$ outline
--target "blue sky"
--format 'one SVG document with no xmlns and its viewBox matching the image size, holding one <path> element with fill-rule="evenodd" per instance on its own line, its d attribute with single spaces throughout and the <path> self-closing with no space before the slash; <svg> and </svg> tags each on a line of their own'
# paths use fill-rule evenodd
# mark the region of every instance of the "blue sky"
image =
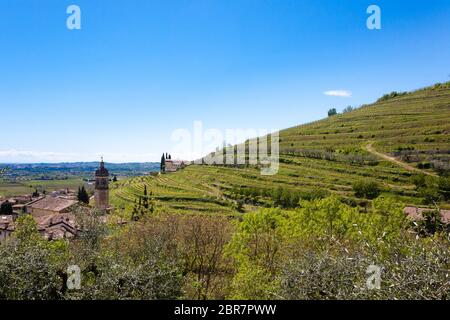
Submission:
<svg viewBox="0 0 450 320">
<path fill-rule="evenodd" d="M 172 132 L 182 127 L 193 131 L 193 121 L 200 120 L 205 129 L 250 128 L 280 129 L 323 118 L 331 106 L 341 110 L 348 105 L 358 105 L 373 101 L 384 93 L 396 90 L 409 90 L 450 80 L 450 2 L 446 0 L 419 1 L 258 0 L 130 0 L 126 1 L 50 0 L 1 0 L 0 8 L 0 162 L 27 162 L 96 161 L 101 154 L 109 162 L 158 161 L 162 152 L 173 150 Z M 382 30 L 368 30 L 366 26 L 366 9 L 371 3 L 381 7 Z M 76 3 L 81 9 L 81 30 L 68 30 L 66 26 L 66 7 Z M 324 92 L 342 89 L 351 93 L 350 97 L 326 96 Z M 187 155 L 173 155 L 182 158 Z"/>
</svg>

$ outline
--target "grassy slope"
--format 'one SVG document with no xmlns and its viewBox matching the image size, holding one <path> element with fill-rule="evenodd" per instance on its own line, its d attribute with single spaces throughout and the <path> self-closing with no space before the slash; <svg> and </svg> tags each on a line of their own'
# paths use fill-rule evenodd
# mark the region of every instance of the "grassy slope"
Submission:
<svg viewBox="0 0 450 320">
<path fill-rule="evenodd" d="M 143 192 L 144 185 L 154 192 L 160 208 L 173 212 L 234 213 L 232 201 L 228 200 L 230 189 L 234 187 L 242 188 L 253 187 L 264 189 L 272 189 L 278 186 L 294 190 L 309 190 L 313 188 L 323 188 L 350 199 L 354 198 L 351 185 L 355 181 L 370 178 L 379 182 L 383 187 L 383 191 L 407 203 L 417 204 L 421 202 L 411 182 L 411 176 L 414 172 L 382 158 L 377 165 L 363 165 L 353 164 L 346 161 L 333 161 L 311 158 L 297 155 L 302 150 L 320 150 L 342 155 L 346 154 L 370 156 L 366 146 L 371 145 L 376 151 L 386 154 L 394 152 L 400 147 L 413 149 L 417 151 L 434 151 L 434 155 L 420 154 L 420 161 L 429 161 L 431 157 L 438 158 L 448 157 L 445 151 L 450 150 L 450 85 L 434 88 L 429 88 L 363 107 L 351 112 L 335 116 L 308 124 L 287 129 L 280 132 L 280 172 L 274 176 L 261 176 L 256 168 L 231 168 L 194 165 L 176 173 L 152 177 L 142 177 L 128 180 L 115 184 L 111 193 L 113 205 L 127 209 L 131 208 L 136 197 Z M 415 167 L 417 163 L 408 164 Z"/>
<path fill-rule="evenodd" d="M 398 146 L 414 146 L 416 150 L 450 149 L 450 86 L 439 89 L 430 89 L 420 90 L 413 93 L 364 107 L 349 113 L 336 116 L 309 124 L 288 129 L 281 132 L 282 141 L 281 148 L 288 148 L 292 142 L 296 147 L 317 149 L 329 147 L 338 148 L 349 148 L 355 145 L 359 146 L 370 140 L 375 141 L 374 146 L 377 150 L 385 153 L 394 151 Z M 424 142 L 427 137 L 436 140 L 433 142 Z"/>
</svg>

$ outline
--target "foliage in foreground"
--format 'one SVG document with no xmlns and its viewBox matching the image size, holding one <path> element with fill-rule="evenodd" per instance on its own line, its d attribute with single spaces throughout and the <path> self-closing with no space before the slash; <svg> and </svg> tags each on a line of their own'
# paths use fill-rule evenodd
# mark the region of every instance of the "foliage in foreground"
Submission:
<svg viewBox="0 0 450 320">
<path fill-rule="evenodd" d="M 450 261 L 449 241 L 441 234 L 437 233 L 427 238 L 420 238 L 411 233 L 410 223 L 405 217 L 401 206 L 388 199 L 376 199 L 372 214 L 362 214 L 356 209 L 343 204 L 335 197 L 302 203 L 302 208 L 291 212 L 274 209 L 268 209 L 246 215 L 239 225 L 227 249 L 235 261 L 237 272 L 233 280 L 230 298 L 241 299 L 448 299 L 450 295 L 449 269 Z M 381 286 L 379 290 L 369 290 L 366 283 L 369 276 L 366 272 L 370 264 L 381 268 Z"/>
<path fill-rule="evenodd" d="M 154 214 L 120 228 L 101 224 L 97 212 L 82 212 L 78 219 L 83 232 L 78 239 L 70 243 L 63 241 L 46 242 L 40 237 L 33 219 L 27 215 L 19 219 L 15 238 L 0 246 L 0 299 L 278 299 L 450 299 L 449 266 L 450 262 L 449 241 L 444 229 L 426 221 L 413 227 L 403 213 L 403 206 L 389 199 L 379 198 L 373 201 L 373 208 L 368 214 L 342 203 L 337 196 L 309 201 L 300 200 L 300 207 L 294 210 L 265 209 L 246 214 L 237 220 L 216 216 Z M 67 265 L 75 265 L 81 269 L 81 289 L 67 290 Z M 379 289 L 368 290 L 368 268 L 371 264 L 381 269 L 381 285 Z"/>
</svg>

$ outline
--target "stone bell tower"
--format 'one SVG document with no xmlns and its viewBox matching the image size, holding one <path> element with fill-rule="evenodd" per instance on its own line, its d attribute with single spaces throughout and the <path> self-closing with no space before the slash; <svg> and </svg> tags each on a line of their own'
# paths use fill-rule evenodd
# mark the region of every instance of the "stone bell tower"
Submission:
<svg viewBox="0 0 450 320">
<path fill-rule="evenodd" d="M 95 200 L 96 208 L 102 210 L 107 210 L 109 207 L 109 174 L 108 170 L 104 167 L 103 157 L 102 157 L 99 168 L 95 172 L 95 197 L 94 195 Z"/>
</svg>

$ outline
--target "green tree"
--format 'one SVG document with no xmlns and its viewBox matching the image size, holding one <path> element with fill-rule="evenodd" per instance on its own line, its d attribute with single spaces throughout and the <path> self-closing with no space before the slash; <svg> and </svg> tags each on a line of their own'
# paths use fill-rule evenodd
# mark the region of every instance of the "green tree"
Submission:
<svg viewBox="0 0 450 320">
<path fill-rule="evenodd" d="M 135 200 L 135 204 L 132 213 L 132 219 L 133 221 L 137 221 L 141 219 L 143 217 L 154 212 L 155 208 L 155 205 L 153 199 L 153 193 L 147 191 L 147 187 L 145 184 L 144 187 L 143 196 L 139 196 L 139 200 L 137 204 Z"/>
<path fill-rule="evenodd" d="M 89 204 L 90 198 L 89 200 L 89 196 L 84 186 L 84 184 L 82 187 L 78 189 L 78 192 L 77 197 L 80 202 L 87 204 Z"/>
<path fill-rule="evenodd" d="M 439 209 L 434 210 L 427 210 L 422 213 L 423 219 L 419 220 L 416 224 L 416 229 L 419 234 L 426 236 L 434 235 L 438 232 L 444 231 L 446 226 L 443 222 L 441 218 L 441 214 Z"/>
<path fill-rule="evenodd" d="M 242 200 L 238 199 L 235 204 L 235 207 L 236 211 L 241 212 L 241 213 L 244 212 L 244 202 Z"/>
<path fill-rule="evenodd" d="M 165 162 L 166 156 L 165 158 L 164 152 L 161 158 L 160 166 L 160 170 L 162 173 L 165 172 Z"/>
<path fill-rule="evenodd" d="M 426 178 L 424 174 L 417 174 L 419 175 L 415 175 L 412 177 L 412 181 L 416 187 L 416 189 L 418 189 L 426 186 Z"/>
<path fill-rule="evenodd" d="M 361 198 L 373 199 L 379 196 L 379 195 L 381 191 L 379 186 L 377 182 L 373 181 L 358 181 L 353 184 L 353 188 L 356 197 Z"/>
<path fill-rule="evenodd" d="M 1 204 L 0 209 L 0 214 L 5 215 L 12 215 L 13 213 L 13 208 L 12 203 L 11 203 L 7 200 Z"/>
<path fill-rule="evenodd" d="M 147 186 L 145 184 L 144 189 L 143 200 L 142 205 L 145 209 L 149 209 L 149 202 L 147 190 Z"/>
<path fill-rule="evenodd" d="M 13 239 L 4 244 L 0 245 L 0 283 L 0 299 L 29 300 L 39 300 L 46 299 L 54 300 L 63 298 L 64 290 L 63 274 L 68 262 L 68 247 L 66 241 L 55 241 L 51 242 L 45 241 L 38 231 L 37 225 L 32 216 L 28 215 L 23 215 L 16 220 L 16 229 L 13 235 Z"/>
<path fill-rule="evenodd" d="M 277 264 L 280 260 L 280 251 L 283 245 L 283 235 L 280 226 L 285 218 L 281 209 L 263 209 L 256 212 L 250 212 L 245 215 L 242 222 L 238 224 L 237 229 L 226 249 L 228 254 L 233 258 L 236 264 L 237 271 L 232 283 L 232 291 L 231 298 L 236 299 L 269 299 L 274 297 L 271 293 L 276 292 L 278 284 L 276 277 Z"/>
<path fill-rule="evenodd" d="M 336 115 L 337 113 L 337 112 L 336 108 L 331 108 L 328 112 L 328 116 L 330 117 Z"/>
<path fill-rule="evenodd" d="M 427 186 L 428 186 L 419 189 L 419 194 L 424 200 L 423 199 L 424 204 L 431 205 L 433 205 L 439 203 L 442 199 L 442 195 L 436 185 Z"/>
<path fill-rule="evenodd" d="M 273 201 L 274 207 L 282 206 L 282 205 L 283 188 L 279 187 L 274 190 L 273 191 L 272 197 Z"/>
<path fill-rule="evenodd" d="M 16 229 L 14 233 L 15 238 L 19 241 L 19 244 L 23 247 L 27 247 L 36 244 L 42 243 L 43 240 L 39 233 L 37 225 L 34 219 L 31 215 L 26 215 L 19 217 L 16 221 Z"/>
<path fill-rule="evenodd" d="M 32 195 L 32 197 L 36 198 L 40 196 L 40 195 L 37 189 L 36 188 Z"/>
<path fill-rule="evenodd" d="M 63 289 L 64 283 L 58 266 L 52 263 L 51 252 L 45 248 L 34 246 L 29 247 L 27 251 L 15 251 L 16 247 L 12 244 L 0 246 L 0 254 L 2 258 L 0 261 L 0 300 L 8 299 L 11 300 L 57 300 L 63 298 Z"/>
<path fill-rule="evenodd" d="M 450 200 L 450 177 L 439 177 L 438 184 L 438 191 L 441 195 L 444 200 L 446 201 Z"/>
</svg>

